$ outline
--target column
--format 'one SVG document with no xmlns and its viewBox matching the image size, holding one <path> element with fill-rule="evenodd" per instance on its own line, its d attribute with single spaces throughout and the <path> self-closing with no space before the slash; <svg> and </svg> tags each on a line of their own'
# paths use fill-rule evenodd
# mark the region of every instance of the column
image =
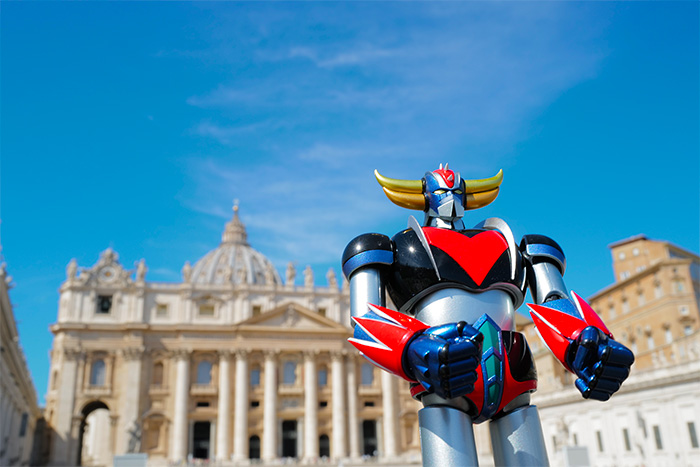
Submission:
<svg viewBox="0 0 700 467">
<path fill-rule="evenodd" d="M 65 349 L 60 374 L 60 385 L 58 393 L 58 399 L 56 402 L 56 416 L 55 435 L 53 438 L 50 464 L 57 465 L 71 465 L 76 463 L 78 459 L 69 459 L 70 441 L 73 419 L 73 415 L 75 399 L 76 381 L 78 362 L 82 355 L 81 351 L 77 349 Z"/>
<path fill-rule="evenodd" d="M 349 447 L 349 454 L 351 458 L 359 458 L 360 454 L 359 431 L 357 401 L 356 359 L 353 355 L 348 358 L 347 378 L 348 398 L 348 425 L 349 431 L 348 435 Z"/>
<path fill-rule="evenodd" d="M 304 383 L 305 395 L 304 404 L 305 408 L 304 423 L 304 460 L 310 461 L 319 457 L 318 432 L 318 388 L 316 362 L 317 351 L 308 351 L 304 353 Z"/>
<path fill-rule="evenodd" d="M 332 437 L 331 452 L 332 458 L 337 460 L 347 456 L 345 446 L 345 425 L 346 421 L 345 412 L 345 390 L 343 352 L 338 351 L 331 354 L 332 364 L 332 432 Z"/>
<path fill-rule="evenodd" d="M 122 390 L 121 405 L 121 411 L 120 422 L 117 435 L 117 445 L 115 450 L 115 454 L 121 454 L 133 451 L 134 447 L 129 446 L 132 435 L 140 424 L 140 403 L 141 381 L 142 359 L 144 352 L 143 347 L 134 347 L 122 350 L 122 357 L 125 362 L 125 370 Z"/>
<path fill-rule="evenodd" d="M 173 420 L 172 440 L 170 444 L 170 458 L 174 461 L 180 461 L 186 459 L 188 452 L 188 413 L 190 381 L 190 350 L 179 350 L 175 352 L 176 368 L 175 409 Z"/>
<path fill-rule="evenodd" d="M 218 400 L 218 411 L 216 431 L 216 459 L 222 461 L 228 460 L 230 454 L 229 443 L 230 401 L 230 363 L 232 352 L 229 350 L 219 350 L 219 377 Z"/>
<path fill-rule="evenodd" d="M 384 458 L 395 458 L 397 455 L 397 430 L 398 422 L 397 399 L 397 377 L 385 371 L 381 371 L 382 387 L 383 421 L 383 428 L 384 448 L 382 454 Z"/>
<path fill-rule="evenodd" d="M 248 429 L 248 413 L 249 391 L 250 384 L 249 380 L 248 351 L 240 349 L 235 352 L 236 366 L 236 375 L 234 419 L 234 461 L 239 462 L 243 461 L 248 458 L 247 451 Z"/>
<path fill-rule="evenodd" d="M 277 352 L 273 351 L 265 351 L 264 372 L 264 397 L 263 420 L 262 458 L 265 462 L 277 458 L 277 433 L 278 429 L 277 416 Z"/>
</svg>

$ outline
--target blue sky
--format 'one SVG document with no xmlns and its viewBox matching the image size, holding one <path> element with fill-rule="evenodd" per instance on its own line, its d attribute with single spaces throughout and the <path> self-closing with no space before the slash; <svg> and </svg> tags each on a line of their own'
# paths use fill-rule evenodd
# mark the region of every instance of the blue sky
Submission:
<svg viewBox="0 0 700 467">
<path fill-rule="evenodd" d="M 330 266 L 340 273 L 339 258 L 346 243 L 358 233 L 374 231 L 392 234 L 404 227 L 409 213 L 386 200 L 371 173 L 376 168 L 389 177 L 416 179 L 446 161 L 465 178 L 483 178 L 505 170 L 500 197 L 489 207 L 466 214 L 467 225 L 495 215 L 507 219 L 516 235 L 544 233 L 562 244 L 568 259 L 567 285 L 586 297 L 613 282 L 608 243 L 640 233 L 698 251 L 700 204 L 698 3 L 638 2 L 476 2 L 404 3 L 398 2 L 304 3 L 59 2 L 1 3 L 0 204 L 2 255 L 16 286 L 10 291 L 23 345 L 41 400 L 46 390 L 51 335 L 47 327 L 56 320 L 58 291 L 70 258 L 89 268 L 108 245 L 114 248 L 127 268 L 143 257 L 149 268 L 147 280 L 176 281 L 184 261 L 194 262 L 216 246 L 236 198 L 253 246 L 267 255 L 282 273 L 287 262 L 312 266 L 321 285 Z"/>
</svg>

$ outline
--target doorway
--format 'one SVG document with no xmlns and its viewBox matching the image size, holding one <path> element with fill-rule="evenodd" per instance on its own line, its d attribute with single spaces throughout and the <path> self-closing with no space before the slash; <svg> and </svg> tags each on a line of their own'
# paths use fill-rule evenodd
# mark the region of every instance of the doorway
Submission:
<svg viewBox="0 0 700 467">
<path fill-rule="evenodd" d="M 297 458 L 297 420 L 286 420 L 282 422 L 282 457 Z"/>
<path fill-rule="evenodd" d="M 378 444 L 377 437 L 376 420 L 365 420 L 362 424 L 363 446 L 363 455 L 374 456 L 378 456 Z"/>
<path fill-rule="evenodd" d="M 211 422 L 195 422 L 193 426 L 193 451 L 192 449 L 193 458 L 200 459 L 208 459 L 210 456 L 210 442 Z"/>
</svg>

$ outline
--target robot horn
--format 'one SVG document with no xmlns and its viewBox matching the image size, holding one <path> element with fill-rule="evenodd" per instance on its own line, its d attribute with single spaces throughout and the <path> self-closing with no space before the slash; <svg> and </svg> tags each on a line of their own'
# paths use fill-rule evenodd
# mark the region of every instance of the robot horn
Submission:
<svg viewBox="0 0 700 467">
<path fill-rule="evenodd" d="M 465 201 L 464 206 L 466 210 L 471 210 L 480 208 L 485 206 L 491 203 L 497 197 L 499 192 L 499 188 L 497 186 L 495 189 L 487 191 L 475 193 L 467 193 L 465 197 Z"/>
<path fill-rule="evenodd" d="M 464 191 L 469 194 L 474 193 L 486 192 L 491 191 L 499 187 L 503 179 L 503 171 L 499 170 L 497 174 L 491 178 L 474 180 L 465 180 L 464 183 L 465 187 Z"/>
<path fill-rule="evenodd" d="M 383 186 L 383 190 L 388 198 L 395 204 L 401 207 L 416 210 L 426 210 L 426 201 L 425 196 L 421 193 L 410 193 L 395 191 Z"/>
<path fill-rule="evenodd" d="M 400 192 L 404 194 L 420 194 L 422 199 L 423 188 L 423 184 L 422 180 L 404 180 L 388 178 L 382 175 L 376 169 L 374 173 L 377 180 L 381 186 L 394 192 Z"/>
</svg>

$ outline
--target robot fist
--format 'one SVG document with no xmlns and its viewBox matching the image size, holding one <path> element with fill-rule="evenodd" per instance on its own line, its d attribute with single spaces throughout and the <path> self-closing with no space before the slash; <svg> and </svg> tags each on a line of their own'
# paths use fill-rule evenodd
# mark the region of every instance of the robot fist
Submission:
<svg viewBox="0 0 700 467">
<path fill-rule="evenodd" d="M 464 395 L 472 392 L 477 376 L 476 370 L 480 363 L 483 339 L 483 335 L 463 321 L 428 328 L 416 336 L 407 346 L 404 357 L 404 367 L 407 373 L 422 384 L 425 389 L 447 399 Z"/>
<path fill-rule="evenodd" d="M 631 365 L 634 361 L 634 355 L 629 349 L 609 337 L 602 331 L 594 326 L 589 326 L 584 329 L 571 344 L 568 354 L 569 365 L 578 377 L 575 384 L 584 397 L 604 401 L 608 400 L 620 387 L 621 383 L 626 379 L 629 374 Z"/>
</svg>

